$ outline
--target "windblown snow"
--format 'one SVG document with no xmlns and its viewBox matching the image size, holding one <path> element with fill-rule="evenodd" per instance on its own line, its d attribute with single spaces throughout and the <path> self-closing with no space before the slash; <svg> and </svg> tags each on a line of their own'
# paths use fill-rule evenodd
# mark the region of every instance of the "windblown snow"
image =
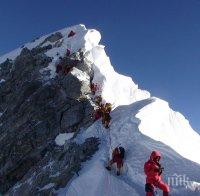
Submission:
<svg viewBox="0 0 200 196">
<path fill-rule="evenodd" d="M 67 186 L 67 187 L 58 191 L 59 195 L 76 196 L 130 196 L 145 195 L 144 191 L 145 177 L 143 171 L 143 164 L 149 157 L 151 150 L 160 150 L 163 156 L 163 163 L 166 168 L 164 174 L 166 180 L 172 179 L 176 175 L 186 175 L 189 179 L 188 183 L 181 187 L 175 186 L 171 187 L 173 195 L 200 195 L 200 193 L 195 187 L 200 181 L 200 155 L 197 151 L 200 147 L 200 135 L 192 129 L 189 123 L 182 114 L 172 110 L 167 102 L 158 98 L 152 97 L 148 91 L 140 90 L 131 78 L 117 73 L 112 66 L 109 58 L 106 54 L 104 46 L 100 44 L 101 36 L 97 30 L 92 29 L 88 29 L 82 24 L 60 30 L 63 36 L 60 48 L 53 48 L 46 53 L 48 56 L 53 57 L 53 60 L 46 69 L 51 71 L 51 78 L 55 77 L 55 65 L 58 61 L 57 52 L 62 56 L 66 53 L 66 49 L 70 49 L 72 52 L 76 52 L 81 48 L 84 52 L 84 58 L 90 63 L 94 70 L 94 77 L 93 82 L 100 85 L 100 89 L 97 93 L 102 95 L 104 101 L 112 103 L 115 109 L 111 113 L 112 118 L 111 125 L 109 130 L 105 130 L 99 121 L 95 122 L 91 127 L 86 130 L 82 130 L 75 140 L 78 142 L 83 142 L 85 138 L 92 136 L 98 136 L 101 140 L 100 150 L 95 155 L 91 161 L 85 163 L 83 168 L 80 173 L 80 176 L 75 176 Z M 116 177 L 113 172 L 109 173 L 104 167 L 113 149 L 116 145 L 121 145 L 125 147 L 126 151 L 126 156 L 124 170 L 121 177 Z M 14 59 L 21 53 L 21 48 L 18 49 L 1 57 L 0 58 L 0 64 L 8 58 Z M 25 44 L 25 47 L 31 49 L 43 42 L 47 35 L 31 43 Z M 73 69 L 73 73 L 80 81 L 87 80 L 86 75 L 82 72 Z M 65 140 L 70 139 L 67 135 L 62 141 L 58 138 L 58 145 L 62 145 Z M 67 34 L 72 30 L 76 32 L 75 36 L 68 38 Z"/>
</svg>

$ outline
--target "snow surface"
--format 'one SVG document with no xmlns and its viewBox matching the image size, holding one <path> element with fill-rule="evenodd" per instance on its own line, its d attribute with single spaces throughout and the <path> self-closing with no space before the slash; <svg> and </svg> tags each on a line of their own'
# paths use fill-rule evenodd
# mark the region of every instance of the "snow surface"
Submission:
<svg viewBox="0 0 200 196">
<path fill-rule="evenodd" d="M 181 155 L 186 158 L 196 162 L 200 164 L 200 153 L 197 154 L 197 149 L 200 149 L 200 137 L 198 133 L 193 130 L 189 123 L 182 114 L 173 111 L 169 106 L 167 102 L 157 98 L 155 98 L 153 103 L 150 104 L 141 109 L 137 116 L 141 120 L 141 124 L 139 126 L 139 130 L 144 134 L 158 141 L 161 141 L 166 144 L 172 148 Z"/>
<path fill-rule="evenodd" d="M 120 105 L 127 105 L 140 100 L 145 99 L 150 97 L 150 93 L 146 91 L 138 89 L 138 85 L 135 84 L 130 77 L 124 76 L 115 72 L 114 68 L 112 66 L 109 58 L 106 54 L 104 48 L 104 46 L 100 45 L 98 45 L 86 53 L 86 59 L 92 63 L 93 64 L 94 72 L 94 77 L 93 82 L 99 84 L 100 84 L 101 90 L 101 94 L 104 100 L 111 103 L 116 107 Z"/>
<path fill-rule="evenodd" d="M 89 74 L 87 74 L 84 72 L 80 70 L 75 67 L 74 67 L 72 71 L 71 72 L 72 75 L 79 79 L 79 81 L 89 81 L 90 79 L 88 75 Z"/>
<path fill-rule="evenodd" d="M 74 133 L 65 133 L 61 134 L 61 133 L 58 135 L 57 136 L 55 139 L 56 144 L 60 146 L 64 145 L 66 141 L 71 139 L 73 137 Z"/>
<path fill-rule="evenodd" d="M 73 180 L 63 189 L 58 190 L 60 195 L 75 196 L 85 195 L 90 196 L 131 196 L 144 195 L 144 189 L 145 177 L 143 171 L 143 164 L 148 158 L 151 151 L 157 149 L 163 154 L 163 163 L 166 169 L 164 173 L 165 179 L 175 174 L 182 175 L 186 175 L 195 186 L 200 182 L 200 154 L 196 152 L 200 147 L 200 135 L 193 130 L 183 115 L 172 110 L 167 102 L 157 98 L 152 98 L 149 92 L 144 90 L 140 90 L 131 78 L 117 73 L 111 64 L 110 60 L 105 51 L 104 46 L 100 45 L 101 36 L 99 32 L 93 29 L 87 30 L 84 25 L 77 25 L 72 27 L 66 28 L 60 31 L 64 37 L 62 39 L 61 46 L 47 51 L 46 54 L 54 59 L 45 70 L 41 70 L 41 74 L 44 71 L 50 71 L 50 78 L 56 77 L 55 66 L 60 56 L 64 56 L 66 49 L 70 49 L 72 53 L 82 49 L 85 59 L 92 65 L 94 72 L 94 77 L 93 82 L 98 84 L 100 88 L 98 93 L 102 95 L 104 102 L 108 102 L 112 103 L 115 109 L 111 114 L 112 118 L 110 130 L 105 130 L 102 126 L 99 120 L 86 130 L 84 130 L 78 135 L 77 142 L 83 142 L 85 138 L 92 136 L 98 136 L 101 140 L 100 150 L 95 154 L 91 161 L 86 162 L 78 177 L 74 176 Z M 120 144 L 126 148 L 126 157 L 124 170 L 122 176 L 116 177 L 113 171 L 110 173 L 103 168 L 111 154 L 113 148 Z M 200 195 L 199 191 L 194 193 L 192 189 L 185 186 L 183 187 L 172 187 L 172 191 L 173 195 Z M 18 49 L 1 57 L 0 58 L 0 63 L 9 58 L 14 60 L 21 52 L 21 48 Z M 42 43 L 49 34 L 31 43 L 25 44 L 25 47 L 32 48 Z M 81 81 L 87 80 L 87 76 L 82 72 L 75 69 L 71 72 Z M 68 38 L 67 35 L 72 30 L 76 32 L 75 36 Z M 61 137 L 61 144 L 65 140 L 66 137 Z M 55 54 L 59 53 L 59 56 Z"/>
<path fill-rule="evenodd" d="M 40 191 L 43 190 L 49 189 L 55 185 L 54 183 L 50 183 L 44 186 L 44 187 L 40 189 Z"/>
<path fill-rule="evenodd" d="M 79 176 L 75 176 L 71 182 L 69 183 L 67 187 L 58 191 L 58 195 L 63 196 L 78 196 L 82 195 L 93 196 L 140 196 L 145 195 L 144 191 L 145 175 L 144 177 L 143 166 L 145 161 L 147 161 L 152 150 L 158 150 L 163 154 L 162 163 L 165 168 L 164 175 L 165 180 L 167 183 L 167 178 L 173 176 L 174 174 L 185 175 L 192 181 L 200 182 L 200 165 L 194 163 L 182 157 L 172 149 L 161 142 L 157 142 L 149 137 L 146 136 L 141 133 L 138 128 L 140 121 L 136 116 L 140 110 L 147 105 L 153 103 L 154 99 L 146 99 L 127 106 L 121 106 L 115 109 L 112 113 L 112 123 L 109 130 L 104 129 L 100 121 L 98 121 L 86 130 L 82 130 L 76 139 L 76 142 L 82 143 L 87 138 L 93 136 L 99 137 L 101 140 L 100 150 L 95 154 L 92 160 L 84 164 L 83 168 L 79 174 Z M 109 157 L 111 157 L 112 150 L 118 145 L 122 145 L 126 150 L 125 161 L 125 165 L 121 176 L 117 177 L 115 174 L 116 171 L 114 167 L 111 173 L 106 170 L 105 167 Z M 190 187 L 171 187 L 172 191 L 172 195 L 179 195 L 184 196 L 193 194 L 194 189 Z"/>
</svg>

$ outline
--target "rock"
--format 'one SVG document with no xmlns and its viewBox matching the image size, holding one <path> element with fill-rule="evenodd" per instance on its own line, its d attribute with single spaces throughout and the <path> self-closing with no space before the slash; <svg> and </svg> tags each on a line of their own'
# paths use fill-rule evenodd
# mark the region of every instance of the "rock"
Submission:
<svg viewBox="0 0 200 196">
<path fill-rule="evenodd" d="M 33 56 L 37 55 L 38 54 L 43 53 L 51 49 L 52 49 L 52 45 L 49 44 L 49 45 L 42 47 L 37 47 L 32 49 L 31 52 Z"/>
<path fill-rule="evenodd" d="M 85 140 L 84 144 L 79 145 L 75 143 L 69 143 L 67 148 L 57 146 L 50 152 L 39 161 L 34 167 L 29 170 L 22 180 L 17 183 L 9 192 L 9 195 L 12 196 L 16 195 L 16 196 L 24 194 L 31 196 L 38 195 L 55 195 L 55 190 L 66 186 L 70 179 L 80 171 L 81 167 L 81 163 L 91 158 L 92 155 L 98 150 L 99 140 L 93 137 Z"/>
<path fill-rule="evenodd" d="M 8 59 L 6 61 L 1 64 L 0 69 L 0 81 L 2 79 L 7 80 L 7 79 L 12 68 L 13 64 L 12 60 Z"/>
<path fill-rule="evenodd" d="M 88 128 L 93 122 L 91 115 L 94 110 L 94 104 L 88 95 L 90 92 L 90 81 L 92 80 L 93 72 L 90 64 L 85 61 L 82 52 L 78 52 L 69 57 L 65 57 L 61 59 L 62 67 L 71 64 L 74 68 L 73 72 L 66 75 L 61 73 L 52 79 L 48 78 L 44 80 L 40 70 L 48 66 L 52 59 L 44 54 L 53 47 L 48 45 L 43 47 L 39 46 L 31 50 L 23 48 L 20 55 L 13 61 L 7 60 L 1 64 L 0 76 L 4 77 L 6 81 L 0 85 L 0 110 L 1 114 L 0 119 L 0 192 L 5 194 L 8 190 L 10 195 L 54 195 L 54 190 L 65 185 L 73 176 L 77 172 L 81 169 L 81 163 L 89 158 L 98 148 L 98 140 L 94 138 L 86 141 L 82 146 L 75 143 L 70 144 L 67 148 L 56 146 L 54 141 L 56 136 L 60 133 L 65 132 L 75 132 L 77 134 L 80 128 Z M 61 39 L 60 35 L 57 34 L 47 39 L 51 42 Z M 48 189 L 42 189 L 50 183 L 56 184 Z M 84 79 L 80 78 L 80 74 L 84 74 Z"/>
<path fill-rule="evenodd" d="M 39 46 L 40 46 L 49 41 L 49 42 L 53 43 L 61 39 L 62 37 L 63 39 L 63 35 L 59 32 L 55 32 L 57 33 L 52 34 L 45 39 Z"/>
<path fill-rule="evenodd" d="M 64 130 L 66 131 L 64 132 L 71 132 L 76 131 L 76 130 L 75 126 L 79 126 L 77 125 L 80 124 L 84 117 L 84 108 L 82 103 L 81 102 L 77 102 L 76 105 L 70 107 L 68 110 L 64 111 L 62 116 L 61 123 L 61 129 Z"/>
</svg>

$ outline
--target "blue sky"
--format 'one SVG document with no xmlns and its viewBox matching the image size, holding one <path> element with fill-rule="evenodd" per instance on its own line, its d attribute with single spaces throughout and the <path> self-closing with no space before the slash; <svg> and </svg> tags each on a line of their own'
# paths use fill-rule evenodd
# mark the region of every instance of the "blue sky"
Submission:
<svg viewBox="0 0 200 196">
<path fill-rule="evenodd" d="M 162 98 L 168 101 L 173 109 L 182 112 L 190 122 L 194 129 L 200 131 L 200 79 L 199 75 L 200 71 L 200 0 L 169 0 L 165 1 L 157 0 L 128 0 L 124 1 L 120 0 L 103 0 L 99 1 L 89 0 L 61 0 L 57 1 L 53 0 L 0 0 L 0 55 L 12 50 L 37 37 L 68 26 L 81 23 L 85 24 L 89 28 L 94 28 L 99 30 L 102 35 L 102 43 L 106 45 L 106 50 L 116 70 L 126 75 L 132 76 L 135 82 L 137 82 L 141 88 L 149 90 L 152 95 Z"/>
</svg>

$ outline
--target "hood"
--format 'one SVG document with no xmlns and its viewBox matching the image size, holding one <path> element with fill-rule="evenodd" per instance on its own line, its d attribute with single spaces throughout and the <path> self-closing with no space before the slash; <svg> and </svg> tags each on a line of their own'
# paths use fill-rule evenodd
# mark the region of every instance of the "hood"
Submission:
<svg viewBox="0 0 200 196">
<path fill-rule="evenodd" d="M 158 151 L 153 151 L 151 154 L 150 159 L 152 160 L 156 158 L 156 157 L 160 157 L 161 159 L 161 153 Z"/>
</svg>

